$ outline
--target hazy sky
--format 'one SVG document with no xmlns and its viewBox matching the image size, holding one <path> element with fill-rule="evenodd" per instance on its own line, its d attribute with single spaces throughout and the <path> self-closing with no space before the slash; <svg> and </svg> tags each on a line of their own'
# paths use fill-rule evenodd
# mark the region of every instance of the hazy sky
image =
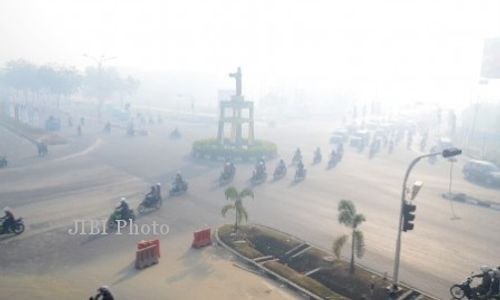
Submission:
<svg viewBox="0 0 500 300">
<path fill-rule="evenodd" d="M 227 73 L 239 65 L 243 67 L 246 84 L 245 88 L 262 91 L 277 86 L 288 88 L 352 91 L 361 96 L 397 99 L 401 97 L 412 100 L 427 98 L 467 101 L 478 79 L 483 42 L 484 38 L 500 36 L 500 1 L 458 0 L 379 1 L 375 0 L 357 1 L 254 1 L 195 1 L 189 0 L 167 1 L 81 1 L 58 0 L 44 1 L 0 0 L 0 62 L 21 57 L 38 63 L 59 62 L 83 67 L 91 62 L 81 54 L 117 56 L 109 64 L 125 67 L 198 73 L 227 83 Z"/>
</svg>

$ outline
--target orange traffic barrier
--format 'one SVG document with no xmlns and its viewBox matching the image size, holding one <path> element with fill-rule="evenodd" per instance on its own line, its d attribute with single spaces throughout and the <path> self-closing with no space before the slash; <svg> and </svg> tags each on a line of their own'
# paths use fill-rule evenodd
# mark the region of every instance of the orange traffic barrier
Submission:
<svg viewBox="0 0 500 300">
<path fill-rule="evenodd" d="M 192 247 L 198 248 L 212 244 L 211 236 L 211 232 L 210 228 L 209 228 L 195 232 L 194 233 L 194 241 L 193 239 Z"/>
<path fill-rule="evenodd" d="M 150 240 L 148 241 L 141 241 L 138 245 L 138 249 L 136 252 L 136 256 L 135 267 L 138 269 L 142 269 L 146 267 L 150 266 L 159 262 L 160 253 L 159 246 L 159 240 Z"/>
<path fill-rule="evenodd" d="M 159 258 L 160 256 L 160 243 L 158 239 L 154 240 L 142 240 L 138 243 L 137 248 L 139 250 L 153 245 L 157 247 L 156 249 L 157 251 L 156 253 Z"/>
</svg>

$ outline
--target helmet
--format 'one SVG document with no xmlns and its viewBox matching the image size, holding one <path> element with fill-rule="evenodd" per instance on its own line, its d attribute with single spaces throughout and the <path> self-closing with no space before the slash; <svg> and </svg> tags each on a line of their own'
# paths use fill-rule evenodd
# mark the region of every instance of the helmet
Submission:
<svg viewBox="0 0 500 300">
<path fill-rule="evenodd" d="M 121 203 L 127 203 L 127 199 L 125 197 L 121 197 L 120 202 Z"/>
<path fill-rule="evenodd" d="M 484 273 L 488 272 L 492 269 L 488 266 L 486 265 L 484 265 L 480 267 L 481 272 Z"/>
<path fill-rule="evenodd" d="M 160 187 L 158 186 L 161 186 L 161 184 L 162 183 L 158 182 L 157 181 L 156 186 Z"/>
<path fill-rule="evenodd" d="M 11 209 L 8 207 L 4 207 L 3 209 L 4 213 L 11 212 Z"/>
<path fill-rule="evenodd" d="M 99 293 L 100 292 L 103 292 L 109 290 L 109 287 L 106 285 L 102 285 L 102 286 L 98 288 Z"/>
</svg>

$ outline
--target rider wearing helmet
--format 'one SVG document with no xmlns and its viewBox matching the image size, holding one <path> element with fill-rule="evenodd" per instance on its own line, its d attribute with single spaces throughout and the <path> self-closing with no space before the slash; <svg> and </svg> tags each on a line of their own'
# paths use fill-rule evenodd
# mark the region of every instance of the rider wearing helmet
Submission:
<svg viewBox="0 0 500 300">
<path fill-rule="evenodd" d="M 303 160 L 300 160 L 297 165 L 297 171 L 298 171 L 300 175 L 304 174 L 304 165 L 302 161 Z"/>
<path fill-rule="evenodd" d="M 484 265 L 480 267 L 481 273 L 473 276 L 471 277 L 476 278 L 482 278 L 481 283 L 480 285 L 475 288 L 475 291 L 480 295 L 484 295 L 489 292 L 490 289 L 492 284 L 492 278 L 491 274 L 490 274 L 492 270 L 490 267 Z"/>
<path fill-rule="evenodd" d="M 118 211 L 119 209 L 120 214 L 123 219 L 128 219 L 130 209 L 126 198 L 124 197 L 122 197 L 119 204 L 117 208 Z"/>
<path fill-rule="evenodd" d="M 179 170 L 176 174 L 176 175 L 173 186 L 175 190 L 177 190 L 181 188 L 184 183 L 184 181 L 181 175 L 180 171 Z"/>
<path fill-rule="evenodd" d="M 161 199 L 161 184 L 162 183 L 158 182 L 156 184 L 156 198 L 157 200 Z"/>
<path fill-rule="evenodd" d="M 9 207 L 5 207 L 3 210 L 5 215 L 1 218 L 0 219 L 1 220 L 3 220 L 2 227 L 3 227 L 3 231 L 6 232 L 13 228 L 14 228 L 15 223 L 15 219 L 14 215 L 12 211 Z"/>
<path fill-rule="evenodd" d="M 155 199 L 156 197 L 157 191 L 156 193 L 156 188 L 153 184 L 150 189 L 150 192 L 146 194 L 146 198 L 149 199 Z"/>
<path fill-rule="evenodd" d="M 300 148 L 297 148 L 294 154 L 293 160 L 296 161 L 300 160 L 301 158 L 302 157 Z"/>
<path fill-rule="evenodd" d="M 282 171 L 286 169 L 286 165 L 283 159 L 280 159 L 278 166 L 278 169 Z"/>
<path fill-rule="evenodd" d="M 108 286 L 104 285 L 97 290 L 98 292 L 94 299 L 97 300 L 114 300 L 114 298 L 110 291 Z"/>
<path fill-rule="evenodd" d="M 488 295 L 490 297 L 496 297 L 500 296 L 500 267 L 496 267 L 498 268 L 493 272 L 493 278 L 490 291 Z"/>
<path fill-rule="evenodd" d="M 317 160 L 321 160 L 321 151 L 319 147 L 317 147 L 314 154 L 314 158 L 315 162 Z"/>
</svg>

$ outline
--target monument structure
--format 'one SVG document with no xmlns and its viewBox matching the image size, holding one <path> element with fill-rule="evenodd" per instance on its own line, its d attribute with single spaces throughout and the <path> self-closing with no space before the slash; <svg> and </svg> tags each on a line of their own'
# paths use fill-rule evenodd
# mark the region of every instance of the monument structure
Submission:
<svg viewBox="0 0 500 300">
<path fill-rule="evenodd" d="M 242 94 L 242 76 L 241 69 L 239 66 L 235 73 L 230 73 L 229 76 L 235 79 L 236 86 L 235 93 L 229 101 L 220 101 L 219 106 L 220 110 L 217 140 L 219 144 L 226 146 L 235 146 L 239 147 L 246 146 L 251 146 L 254 142 L 254 111 L 253 102 L 245 100 Z M 226 125 L 230 125 L 230 135 L 228 139 L 225 135 L 225 129 Z M 247 125 L 247 129 L 245 133 L 244 130 Z"/>
</svg>

